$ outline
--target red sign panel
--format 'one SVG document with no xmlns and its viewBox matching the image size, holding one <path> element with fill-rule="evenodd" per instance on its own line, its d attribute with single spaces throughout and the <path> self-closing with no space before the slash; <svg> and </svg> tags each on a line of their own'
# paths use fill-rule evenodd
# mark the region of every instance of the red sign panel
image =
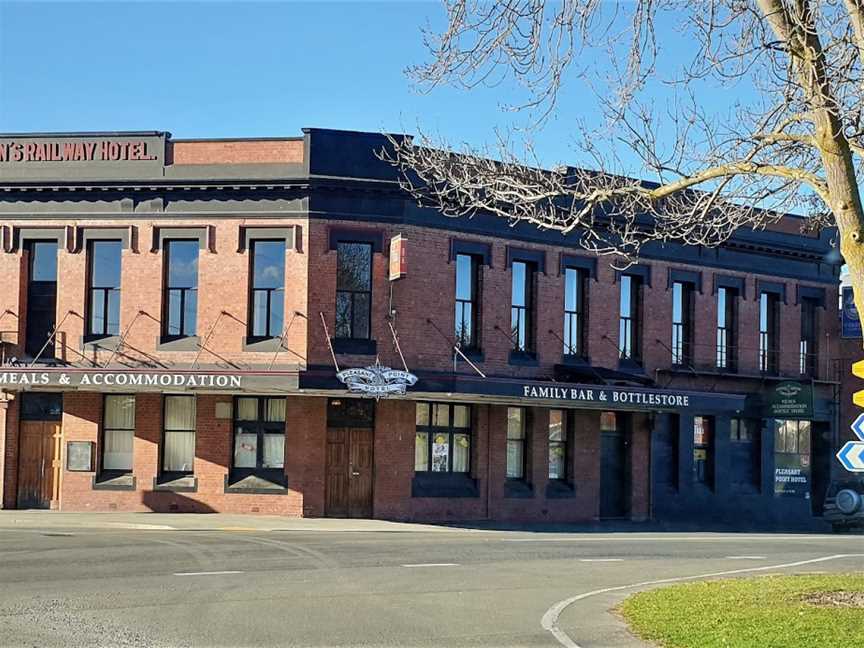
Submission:
<svg viewBox="0 0 864 648">
<path fill-rule="evenodd" d="M 390 242 L 389 265 L 389 280 L 394 281 L 407 276 L 407 239 L 400 234 L 391 238 Z"/>
</svg>

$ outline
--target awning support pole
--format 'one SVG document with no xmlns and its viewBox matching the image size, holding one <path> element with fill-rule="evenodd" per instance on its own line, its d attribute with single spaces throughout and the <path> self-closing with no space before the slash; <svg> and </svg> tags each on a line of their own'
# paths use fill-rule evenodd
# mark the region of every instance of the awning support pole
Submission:
<svg viewBox="0 0 864 648">
<path fill-rule="evenodd" d="M 407 372 L 409 372 L 407 365 L 402 352 L 400 346 L 397 334 L 391 320 L 387 322 L 390 329 L 391 333 L 393 337 L 395 347 L 398 353 L 403 364 L 404 370 Z"/>
<path fill-rule="evenodd" d="M 427 318 L 425 322 L 430 325 L 451 345 L 453 350 L 460 356 L 484 379 L 487 377 L 453 342 L 439 329 L 431 319 Z"/>
</svg>

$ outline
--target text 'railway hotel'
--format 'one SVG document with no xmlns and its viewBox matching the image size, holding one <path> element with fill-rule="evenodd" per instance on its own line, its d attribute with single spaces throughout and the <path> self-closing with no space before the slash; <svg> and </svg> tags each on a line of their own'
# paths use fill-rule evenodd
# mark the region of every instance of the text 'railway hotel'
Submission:
<svg viewBox="0 0 864 648">
<path fill-rule="evenodd" d="M 398 185 L 397 171 L 374 156 L 387 140 L 376 134 L 307 129 L 300 137 L 245 140 L 178 140 L 163 132 L 0 135 L 0 487 L 3 508 L 49 508 L 67 511 L 210 511 L 437 521 L 578 522 L 608 518 L 807 527 L 818 523 L 838 432 L 838 257 L 829 233 L 802 236 L 799 217 L 790 216 L 765 231 L 741 231 L 719 250 L 670 244 L 648 248 L 639 263 L 619 272 L 562 235 L 484 215 L 454 220 L 415 203 Z"/>
</svg>

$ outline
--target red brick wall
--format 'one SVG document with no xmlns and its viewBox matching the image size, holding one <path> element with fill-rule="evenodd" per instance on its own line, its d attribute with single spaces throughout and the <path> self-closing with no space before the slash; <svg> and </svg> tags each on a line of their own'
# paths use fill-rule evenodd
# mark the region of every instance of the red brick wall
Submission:
<svg viewBox="0 0 864 648">
<path fill-rule="evenodd" d="M 245 164 L 268 163 L 298 164 L 304 161 L 304 142 L 300 140 L 265 140 L 241 141 L 181 141 L 169 142 L 169 159 L 176 165 L 203 164 Z"/>
</svg>

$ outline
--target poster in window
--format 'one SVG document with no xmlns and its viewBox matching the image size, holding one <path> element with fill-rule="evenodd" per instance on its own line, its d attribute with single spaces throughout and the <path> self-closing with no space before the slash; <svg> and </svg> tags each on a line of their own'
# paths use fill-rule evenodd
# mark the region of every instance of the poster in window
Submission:
<svg viewBox="0 0 864 648">
<path fill-rule="evenodd" d="M 433 472 L 446 472 L 448 469 L 448 461 L 449 449 L 448 438 L 446 435 L 438 434 L 433 438 L 432 455 L 432 468 Z"/>
<path fill-rule="evenodd" d="M 798 497 L 808 499 L 810 495 L 810 458 L 807 454 L 787 453 L 775 453 L 774 486 L 775 496 L 781 497 L 785 496 Z"/>
</svg>

